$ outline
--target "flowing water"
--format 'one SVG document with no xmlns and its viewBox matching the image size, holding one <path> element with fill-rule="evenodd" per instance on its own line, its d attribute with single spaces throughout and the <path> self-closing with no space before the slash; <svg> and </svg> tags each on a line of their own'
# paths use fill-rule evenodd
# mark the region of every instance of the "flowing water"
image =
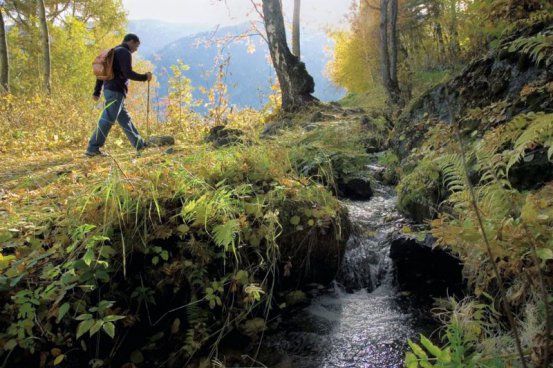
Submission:
<svg viewBox="0 0 553 368">
<path fill-rule="evenodd" d="M 391 234 L 403 225 L 403 220 L 396 210 L 396 199 L 393 188 L 379 185 L 372 200 L 365 202 L 348 202 L 350 217 L 355 228 L 354 235 L 350 238 L 339 275 L 331 288 L 313 300 L 309 306 L 287 318 L 280 325 L 277 333 L 267 336 L 263 345 L 261 359 L 270 367 L 292 367 L 297 368 L 320 367 L 372 367 L 377 368 L 400 367 L 407 347 L 406 340 L 417 336 L 420 331 L 428 332 L 425 323 L 405 303 L 394 286 L 392 262 L 388 256 Z M 268 361 L 263 359 L 263 355 L 269 356 Z"/>
</svg>

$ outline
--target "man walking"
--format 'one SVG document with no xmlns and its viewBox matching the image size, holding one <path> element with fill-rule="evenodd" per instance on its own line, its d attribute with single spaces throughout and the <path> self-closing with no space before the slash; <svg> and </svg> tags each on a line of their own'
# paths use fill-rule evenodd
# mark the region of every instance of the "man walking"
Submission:
<svg viewBox="0 0 553 368">
<path fill-rule="evenodd" d="M 151 73 L 141 74 L 137 73 L 132 70 L 132 55 L 139 47 L 140 41 L 137 35 L 133 34 L 127 34 L 124 38 L 123 43 L 115 48 L 114 54 L 113 67 L 114 78 L 106 81 L 97 80 L 93 95 L 93 100 L 98 101 L 100 97 L 102 86 L 104 87 L 105 107 L 101 117 L 90 139 L 87 150 L 85 154 L 91 157 L 104 154 L 99 150 L 105 143 L 107 137 L 113 125 L 117 121 L 123 130 L 133 147 L 138 151 L 142 150 L 147 145 L 132 122 L 131 117 L 125 106 L 125 99 L 128 92 L 129 80 L 140 81 L 149 81 L 153 78 Z"/>
</svg>

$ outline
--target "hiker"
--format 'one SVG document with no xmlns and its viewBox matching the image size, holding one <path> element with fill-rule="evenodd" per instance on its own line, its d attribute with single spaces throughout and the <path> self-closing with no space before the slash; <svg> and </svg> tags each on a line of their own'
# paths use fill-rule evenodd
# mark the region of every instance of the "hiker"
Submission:
<svg viewBox="0 0 553 368">
<path fill-rule="evenodd" d="M 122 44 L 118 46 L 114 49 L 113 65 L 113 79 L 104 81 L 97 79 L 93 95 L 94 101 L 98 101 L 100 97 L 102 86 L 104 87 L 105 107 L 97 126 L 94 131 L 90 139 L 87 150 L 85 154 L 90 157 L 94 156 L 105 155 L 99 150 L 104 144 L 113 124 L 117 121 L 125 133 L 133 147 L 138 151 L 142 150 L 146 147 L 146 143 L 132 122 L 131 117 L 125 106 L 125 99 L 128 92 L 129 79 L 136 81 L 151 81 L 152 77 L 152 73 L 141 74 L 137 73 L 132 70 L 132 58 L 131 54 L 135 52 L 140 45 L 140 41 L 137 35 L 133 34 L 127 34 L 124 38 Z"/>
</svg>

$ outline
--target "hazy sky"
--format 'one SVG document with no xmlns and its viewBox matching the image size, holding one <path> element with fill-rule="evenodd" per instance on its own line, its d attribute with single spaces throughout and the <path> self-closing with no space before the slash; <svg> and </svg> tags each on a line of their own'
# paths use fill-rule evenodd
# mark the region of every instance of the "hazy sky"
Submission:
<svg viewBox="0 0 553 368">
<path fill-rule="evenodd" d="M 210 0 L 123 0 L 123 4 L 128 12 L 129 19 L 155 19 L 176 22 L 196 23 L 212 25 L 219 24 L 223 25 L 243 22 L 249 19 L 259 19 L 258 15 L 254 12 L 250 0 L 226 0 L 227 6 L 224 1 Z M 317 26 L 331 25 L 335 27 L 340 26 L 345 26 L 345 16 L 353 0 L 302 0 L 302 19 L 304 25 Z M 285 12 L 291 15 L 293 10 L 293 0 L 283 0 Z"/>
</svg>

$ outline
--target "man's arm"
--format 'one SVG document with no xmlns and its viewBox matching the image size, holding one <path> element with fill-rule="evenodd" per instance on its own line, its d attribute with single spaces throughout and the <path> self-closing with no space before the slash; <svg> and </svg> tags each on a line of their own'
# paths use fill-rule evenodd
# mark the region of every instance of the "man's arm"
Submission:
<svg viewBox="0 0 553 368">
<path fill-rule="evenodd" d="M 96 82 L 93 95 L 96 101 L 100 97 L 103 84 L 103 81 L 97 79 Z"/>
<path fill-rule="evenodd" d="M 141 74 L 137 73 L 132 70 L 132 60 L 131 53 L 126 50 L 122 50 L 117 56 L 119 63 L 120 69 L 125 78 L 136 81 L 148 81 L 148 74 Z"/>
</svg>

